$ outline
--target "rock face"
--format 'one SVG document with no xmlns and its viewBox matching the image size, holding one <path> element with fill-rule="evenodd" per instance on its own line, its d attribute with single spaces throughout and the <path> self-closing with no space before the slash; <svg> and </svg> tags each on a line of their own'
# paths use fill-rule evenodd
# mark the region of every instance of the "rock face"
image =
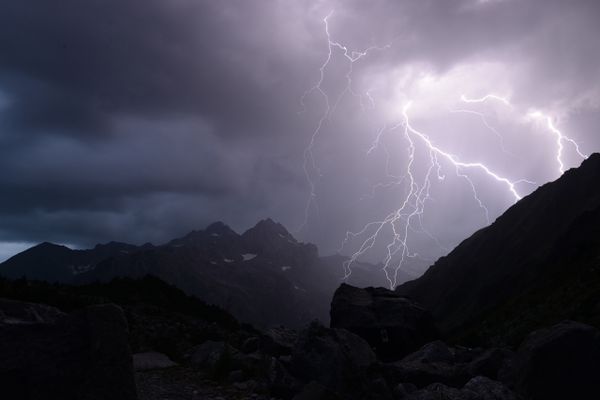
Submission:
<svg viewBox="0 0 600 400">
<path fill-rule="evenodd" d="M 388 364 L 387 369 L 388 374 L 394 381 L 403 382 L 408 382 L 420 388 L 435 383 L 441 383 L 453 387 L 462 387 L 471 377 L 468 373 L 466 362 L 458 362 L 455 356 L 455 349 L 451 349 L 447 345 L 440 341 L 435 341 L 424 346 L 417 351 L 396 362 Z"/>
<path fill-rule="evenodd" d="M 419 348 L 424 344 L 437 338 L 438 334 L 431 314 L 414 301 L 399 295 L 393 291 L 382 288 L 371 288 L 361 289 L 343 283 L 336 291 L 332 301 L 330 314 L 332 328 L 344 328 L 360 336 L 370 344 L 382 360 L 387 361 L 396 360 Z"/>
<path fill-rule="evenodd" d="M 53 323 L 66 315 L 56 308 L 44 304 L 28 303 L 0 298 L 0 327 L 5 326 L 22 324 Z"/>
<path fill-rule="evenodd" d="M 127 338 L 127 323 L 120 308 L 113 305 L 92 306 L 74 314 L 61 316 L 54 312 L 48 313 L 48 307 L 41 305 L 39 315 L 45 312 L 46 317 L 17 322 L 13 320 L 0 326 L 0 384 L 3 398 L 20 399 L 91 399 L 136 399 L 136 395 L 131 354 Z M 22 308 L 21 315 L 30 315 L 35 306 L 29 303 L 21 303 Z M 18 302 L 11 302 L 9 309 L 3 309 L 4 314 L 17 314 Z M 7 302 L 0 302 L 0 307 L 5 306 Z"/>
<path fill-rule="evenodd" d="M 477 376 L 472 379 L 464 386 L 463 390 L 473 392 L 478 395 L 478 400 L 519 400 L 519 396 L 513 392 L 511 390 L 501 383 L 482 376 Z"/>
<path fill-rule="evenodd" d="M 464 241 L 445 257 L 440 258 L 422 277 L 399 286 L 396 291 L 415 299 L 430 309 L 443 331 L 449 333 L 464 331 L 470 324 L 475 333 L 487 329 L 481 336 L 506 335 L 507 331 L 519 329 L 523 335 L 542 326 L 556 323 L 566 318 L 598 322 L 598 290 L 600 286 L 597 272 L 597 260 L 600 247 L 600 154 L 592 154 L 579 168 L 569 170 L 557 181 L 544 185 L 509 209 L 491 225 L 479 231 Z M 523 338 L 518 337 L 515 344 Z"/>
<path fill-rule="evenodd" d="M 597 399 L 600 394 L 600 331 L 587 325 L 571 321 L 565 321 L 547 329 L 543 329 L 532 333 L 520 347 L 515 364 L 508 378 L 512 379 L 517 390 L 533 400 L 547 400 L 571 398 L 576 399 Z"/>
<path fill-rule="evenodd" d="M 357 399 L 378 398 L 385 399 L 391 397 L 390 390 L 373 387 L 373 377 L 369 376 L 368 369 L 376 363 L 376 357 L 368 344 L 358 336 L 343 329 L 329 329 L 317 323 L 313 323 L 306 329 L 301 332 L 292 353 L 290 372 L 304 382 L 316 382 L 344 399 Z"/>
<path fill-rule="evenodd" d="M 169 357 L 164 354 L 156 352 L 145 352 L 143 353 L 139 353 L 133 354 L 133 365 L 135 371 L 142 371 L 147 370 L 168 368 L 173 367 L 179 365 L 172 361 Z"/>
</svg>

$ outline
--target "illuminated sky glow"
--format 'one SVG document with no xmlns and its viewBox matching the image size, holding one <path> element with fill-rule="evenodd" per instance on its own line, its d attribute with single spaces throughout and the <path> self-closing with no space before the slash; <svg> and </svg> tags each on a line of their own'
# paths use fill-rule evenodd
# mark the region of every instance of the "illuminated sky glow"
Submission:
<svg viewBox="0 0 600 400">
<path fill-rule="evenodd" d="M 57 6 L 38 0 L 33 3 L 6 2 L 0 6 L 0 48 L 0 192 L 0 247 L 49 240 L 83 247 L 111 240 L 139 243 L 161 242 L 221 219 L 240 231 L 269 216 L 281 222 L 303 240 L 317 243 L 322 254 L 359 252 L 361 260 L 381 262 L 392 282 L 396 266 L 416 275 L 467 236 L 492 221 L 519 198 L 580 163 L 583 157 L 600 149 L 600 42 L 600 4 L 594 1 L 524 0 L 443 0 L 427 2 L 385 0 L 243 1 L 182 0 L 64 2 Z M 377 239 L 360 253 L 366 241 L 389 217 L 397 222 L 382 225 Z"/>
</svg>

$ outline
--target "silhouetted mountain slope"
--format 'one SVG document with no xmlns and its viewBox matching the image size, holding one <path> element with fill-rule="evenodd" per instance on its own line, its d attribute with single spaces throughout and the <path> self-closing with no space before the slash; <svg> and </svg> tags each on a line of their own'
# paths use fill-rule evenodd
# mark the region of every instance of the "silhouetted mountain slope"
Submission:
<svg viewBox="0 0 600 400">
<path fill-rule="evenodd" d="M 12 257 L 0 265 L 0 274 L 9 278 L 19 278 L 24 276 L 47 281 L 69 282 L 76 276 L 94 268 L 97 263 L 104 259 L 135 250 L 136 246 L 116 242 L 112 242 L 102 245 L 97 245 L 94 249 L 86 250 L 72 250 L 65 246 L 44 242 Z"/>
<path fill-rule="evenodd" d="M 146 245 L 139 247 L 115 243 L 100 245 L 90 250 L 71 250 L 63 246 L 44 244 L 25 251 L 0 265 L 0 274 L 13 278 L 25 276 L 31 279 L 82 284 L 97 281 L 106 282 L 117 276 L 140 278 L 149 274 L 160 278 L 209 303 L 223 307 L 240 319 L 259 325 L 280 324 L 299 326 L 315 318 L 328 322 L 329 299 L 341 281 L 343 256 L 319 257 L 316 245 L 298 242 L 282 225 L 267 218 L 240 235 L 221 222 L 213 223 L 204 230 L 195 231 L 160 246 Z M 379 267 L 366 264 L 357 264 L 348 282 L 356 286 L 381 285 L 385 284 L 382 274 L 372 272 Z"/>
<path fill-rule="evenodd" d="M 399 293 L 413 297 L 431 310 L 443 330 L 456 333 L 457 328 L 470 329 L 474 332 L 487 329 L 491 333 L 503 336 L 528 331 L 534 327 L 568 318 L 598 322 L 600 311 L 600 269 L 600 154 L 594 154 L 578 168 L 569 170 L 557 181 L 544 185 L 509 209 L 490 226 L 480 230 L 464 241 L 447 256 L 441 258 L 420 278 L 397 287 Z"/>
</svg>

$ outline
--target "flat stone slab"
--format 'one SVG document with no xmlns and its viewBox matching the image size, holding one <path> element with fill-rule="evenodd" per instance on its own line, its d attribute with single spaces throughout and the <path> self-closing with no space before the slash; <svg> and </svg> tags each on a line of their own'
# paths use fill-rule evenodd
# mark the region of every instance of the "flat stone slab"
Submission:
<svg viewBox="0 0 600 400">
<path fill-rule="evenodd" d="M 173 361 L 166 355 L 161 353 L 155 352 L 145 352 L 143 353 L 139 353 L 133 354 L 133 362 L 134 370 L 139 371 L 149 370 L 156 369 L 161 369 L 173 367 L 179 365 Z"/>
</svg>

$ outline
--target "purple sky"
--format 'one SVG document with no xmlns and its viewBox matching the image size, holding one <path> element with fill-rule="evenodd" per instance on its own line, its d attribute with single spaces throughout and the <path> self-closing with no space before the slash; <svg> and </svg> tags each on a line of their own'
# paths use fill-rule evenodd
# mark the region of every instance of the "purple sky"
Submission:
<svg viewBox="0 0 600 400">
<path fill-rule="evenodd" d="M 415 209 L 420 215 L 408 228 L 409 259 L 403 268 L 417 272 L 486 223 L 486 207 L 491 221 L 515 201 L 507 186 L 479 168 L 457 168 L 438 151 L 439 166 L 428 185 L 424 179 L 432 156 L 421 136 L 406 135 L 403 109 L 410 101 L 410 125 L 442 151 L 463 163 L 482 163 L 498 176 L 513 182 L 525 179 L 536 183 L 515 183 L 519 196 L 559 176 L 557 131 L 574 140 L 585 155 L 600 150 L 600 61 L 600 3 L 592 0 L 286 1 L 207 1 L 195 0 L 77 1 L 53 2 L 30 0 L 0 4 L 0 260 L 30 243 L 48 240 L 80 247 L 111 240 L 159 243 L 220 219 L 240 231 L 269 216 L 281 222 L 300 239 L 317 243 L 324 255 L 338 250 L 348 230 L 355 233 L 372 221 L 381 221 L 410 200 L 395 227 L 399 229 Z M 363 259 L 382 261 L 393 238 L 389 224 Z M 582 161 L 571 142 L 564 139 L 561 160 L 568 169 Z M 411 171 L 418 189 L 428 188 L 421 205 L 413 208 L 406 172 Z M 343 253 L 350 255 L 370 236 L 368 231 L 346 243 Z M 308 154 L 307 172 L 314 187 L 314 201 L 304 213 L 312 189 L 303 168 Z M 327 15 L 332 52 L 326 66 L 329 48 L 324 19 Z M 414 140 L 414 162 L 409 164 L 410 138 Z M 500 97 L 478 102 L 463 102 L 482 98 L 489 93 Z M 355 53 L 371 48 L 364 57 Z"/>
</svg>

